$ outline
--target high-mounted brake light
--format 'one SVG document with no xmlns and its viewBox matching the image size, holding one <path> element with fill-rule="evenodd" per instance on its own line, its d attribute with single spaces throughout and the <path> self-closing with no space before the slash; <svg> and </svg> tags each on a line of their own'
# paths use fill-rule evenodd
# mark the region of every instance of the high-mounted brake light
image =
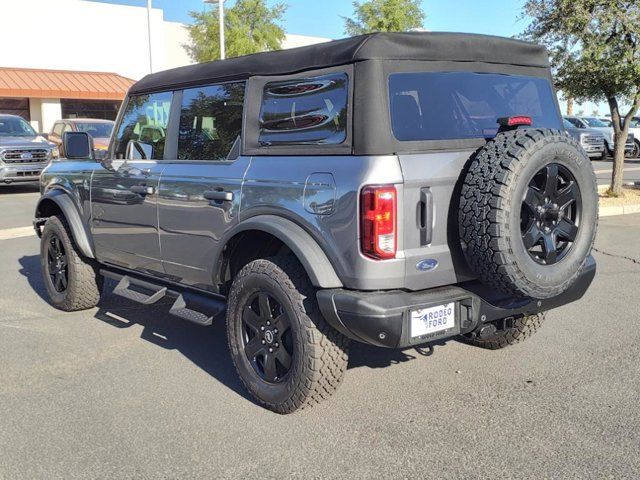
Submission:
<svg viewBox="0 0 640 480">
<path fill-rule="evenodd" d="M 504 127 L 531 126 L 533 122 L 531 116 L 512 116 L 510 117 L 503 117 L 498 119 L 498 124 Z"/>
<path fill-rule="evenodd" d="M 395 258 L 397 246 L 397 229 L 396 222 L 397 200 L 397 192 L 394 186 L 368 186 L 363 189 L 361 193 L 361 246 L 363 254 L 374 259 L 388 259 Z"/>
</svg>

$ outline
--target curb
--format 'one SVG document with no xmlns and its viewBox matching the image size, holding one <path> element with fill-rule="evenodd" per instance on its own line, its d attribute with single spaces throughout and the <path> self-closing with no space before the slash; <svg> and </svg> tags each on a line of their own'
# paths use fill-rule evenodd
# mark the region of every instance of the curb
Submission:
<svg viewBox="0 0 640 480">
<path fill-rule="evenodd" d="M 599 217 L 617 216 L 621 215 L 634 214 L 640 213 L 640 204 L 629 204 L 631 205 L 616 206 L 604 207 L 600 207 L 599 212 Z"/>
<path fill-rule="evenodd" d="M 599 207 L 599 217 L 617 216 L 622 215 L 631 214 L 635 214 L 640 213 L 640 204 L 630 204 L 626 205 L 603 207 Z M 640 187 L 640 182 L 630 182 L 622 184 L 625 187 Z M 598 186 L 598 193 L 604 193 L 609 187 L 609 185 Z"/>
</svg>

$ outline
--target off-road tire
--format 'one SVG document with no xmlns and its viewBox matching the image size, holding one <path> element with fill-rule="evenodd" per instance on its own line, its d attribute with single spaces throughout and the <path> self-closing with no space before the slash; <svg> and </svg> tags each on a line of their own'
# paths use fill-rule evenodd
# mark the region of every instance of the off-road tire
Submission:
<svg viewBox="0 0 640 480">
<path fill-rule="evenodd" d="M 468 343 L 483 348 L 494 350 L 499 349 L 522 342 L 533 335 L 541 326 L 545 319 L 545 313 L 538 314 L 521 317 L 513 321 L 513 327 L 503 330 L 498 330 L 495 334 L 483 339 L 478 337 L 466 339 Z"/>
<path fill-rule="evenodd" d="M 340 384 L 347 368 L 349 340 L 326 323 L 318 308 L 315 291 L 304 269 L 294 256 L 277 256 L 253 261 L 243 267 L 234 280 L 228 297 L 227 316 L 227 330 L 230 353 L 239 376 L 247 389 L 262 406 L 281 414 L 287 414 L 320 402 L 330 397 Z M 246 302 L 257 291 L 265 291 L 277 298 L 290 318 L 295 350 L 291 369 L 282 383 L 274 384 L 266 382 L 258 376 L 244 351 L 242 336 L 242 311 Z"/>
<path fill-rule="evenodd" d="M 564 132 L 547 129 L 519 129 L 498 134 L 482 148 L 471 161 L 462 185 L 458 218 L 461 244 L 467 261 L 472 271 L 486 284 L 509 295 L 542 299 L 554 297 L 566 291 L 580 275 L 593 246 L 597 227 L 598 207 L 596 179 L 590 160 L 579 144 Z M 524 245 L 520 228 L 522 202 L 529 183 L 538 170 L 553 162 L 570 171 L 579 187 L 582 209 L 578 234 L 571 248 L 563 259 L 554 264 L 539 265 L 531 258 Z"/>
<path fill-rule="evenodd" d="M 99 303 L 103 282 L 103 278 L 98 272 L 94 262 L 81 254 L 74 240 L 67 222 L 63 215 L 57 215 L 47 219 L 42 232 L 40 261 L 44 284 L 51 303 L 55 308 L 69 312 L 89 309 L 95 307 Z M 56 291 L 50 278 L 47 260 L 47 247 L 52 235 L 56 235 L 60 240 L 64 248 L 67 259 L 67 288 L 62 292 Z"/>
</svg>

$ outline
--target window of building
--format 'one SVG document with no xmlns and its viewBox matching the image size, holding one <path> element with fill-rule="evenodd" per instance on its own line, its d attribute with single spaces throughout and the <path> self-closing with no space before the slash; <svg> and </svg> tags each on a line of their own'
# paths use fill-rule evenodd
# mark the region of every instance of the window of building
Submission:
<svg viewBox="0 0 640 480">
<path fill-rule="evenodd" d="M 166 137 L 166 132 L 169 118 L 172 96 L 172 92 L 162 92 L 153 94 L 134 96 L 129 98 L 122 120 L 117 130 L 115 146 L 115 157 L 119 159 L 125 159 L 129 143 L 133 141 L 137 143 L 136 151 L 143 151 L 146 159 L 163 159 Z"/>
<path fill-rule="evenodd" d="M 392 128 L 396 138 L 401 141 L 441 140 L 491 137 L 496 135 L 498 129 L 497 118 L 519 115 L 531 116 L 534 127 L 560 129 L 562 125 L 555 101 L 555 97 L 549 81 L 544 78 L 468 72 L 420 72 L 391 74 L 389 81 Z"/>
<path fill-rule="evenodd" d="M 29 98 L 0 98 L 0 113 L 5 114 L 9 114 L 21 116 L 23 118 L 28 121 L 30 120 L 30 113 Z"/>
<path fill-rule="evenodd" d="M 267 83 L 264 89 L 260 118 L 259 143 L 263 146 L 304 145 L 335 145 L 343 143 L 347 138 L 348 77 L 344 72 L 328 75 L 302 79 Z"/>
<path fill-rule="evenodd" d="M 245 87 L 245 83 L 230 83 L 226 84 L 196 88 L 184 91 L 181 109 L 178 145 L 178 160 L 226 160 L 241 135 Z"/>
<path fill-rule="evenodd" d="M 121 104 L 121 101 L 95 100 L 61 99 L 61 103 L 62 117 L 66 119 L 83 118 L 90 118 L 111 120 L 115 120 Z"/>
</svg>

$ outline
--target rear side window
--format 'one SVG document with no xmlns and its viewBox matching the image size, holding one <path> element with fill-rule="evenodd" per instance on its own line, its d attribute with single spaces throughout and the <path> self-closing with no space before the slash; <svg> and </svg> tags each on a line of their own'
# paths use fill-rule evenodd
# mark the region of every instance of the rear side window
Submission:
<svg viewBox="0 0 640 480">
<path fill-rule="evenodd" d="M 389 81 L 392 128 L 395 137 L 401 141 L 418 141 L 478 138 L 495 136 L 498 129 L 497 118 L 522 115 L 532 117 L 534 127 L 561 129 L 562 125 L 556 106 L 553 91 L 548 79 L 532 77 L 466 72 L 420 72 L 391 74 Z"/>
<path fill-rule="evenodd" d="M 245 83 L 232 83 L 184 90 L 181 109 L 178 145 L 178 160 L 226 160 L 233 148 L 239 140 L 242 128 L 243 107 L 245 87 Z"/>
<path fill-rule="evenodd" d="M 347 137 L 348 77 L 344 72 L 322 76 L 278 82 L 267 83 L 264 88 L 260 117 L 259 142 L 262 146 L 315 145 L 337 145 L 343 143 Z"/>
<path fill-rule="evenodd" d="M 122 159 L 126 157 L 128 146 L 133 158 L 137 158 L 158 160 L 163 159 L 166 140 L 166 135 L 173 92 L 162 92 L 152 94 L 133 96 L 129 98 L 122 120 L 117 130 L 115 146 L 115 158 Z"/>
</svg>

